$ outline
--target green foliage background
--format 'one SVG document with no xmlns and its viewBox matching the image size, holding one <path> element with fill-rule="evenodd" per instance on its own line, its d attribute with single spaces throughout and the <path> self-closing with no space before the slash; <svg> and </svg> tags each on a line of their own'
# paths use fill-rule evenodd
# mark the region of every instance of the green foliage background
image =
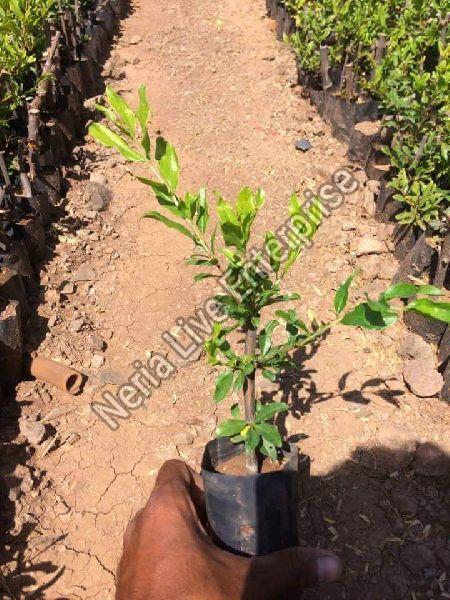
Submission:
<svg viewBox="0 0 450 600">
<path fill-rule="evenodd" d="M 397 218 L 402 224 L 409 224 L 423 230 L 430 226 L 439 233 L 447 231 L 450 214 L 450 182 L 449 165 L 450 143 L 450 66 L 449 27 L 450 0 L 301 0 L 286 0 L 286 5 L 295 17 L 297 31 L 291 38 L 300 66 L 305 72 L 315 75 L 319 73 L 320 64 L 319 47 L 328 44 L 332 67 L 341 68 L 346 58 L 354 64 L 359 88 L 368 92 L 379 101 L 388 126 L 393 129 L 394 137 L 391 149 L 385 148 L 394 168 L 394 176 L 390 184 L 396 192 L 395 198 L 405 204 L 404 209 Z M 387 53 L 382 63 L 377 69 L 374 60 L 374 46 L 381 33 L 387 36 Z"/>
</svg>

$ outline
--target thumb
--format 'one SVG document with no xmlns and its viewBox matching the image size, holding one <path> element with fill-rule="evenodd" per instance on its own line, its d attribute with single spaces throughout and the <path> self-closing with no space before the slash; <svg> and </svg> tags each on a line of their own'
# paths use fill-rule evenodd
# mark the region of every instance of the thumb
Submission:
<svg viewBox="0 0 450 600">
<path fill-rule="evenodd" d="M 267 556 L 259 557 L 252 559 L 248 580 L 249 586 L 253 590 L 253 595 L 249 593 L 248 598 L 272 598 L 291 589 L 299 589 L 313 586 L 317 584 L 336 581 L 342 573 L 342 564 L 340 559 L 331 552 L 316 548 L 303 548 L 297 547 L 280 551 Z"/>
</svg>

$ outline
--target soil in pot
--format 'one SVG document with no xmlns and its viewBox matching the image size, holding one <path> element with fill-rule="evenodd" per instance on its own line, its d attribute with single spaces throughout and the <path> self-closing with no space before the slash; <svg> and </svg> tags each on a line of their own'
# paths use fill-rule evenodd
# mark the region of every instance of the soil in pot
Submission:
<svg viewBox="0 0 450 600">
<path fill-rule="evenodd" d="M 300 479 L 306 477 L 309 464 L 306 457 L 299 462 L 298 449 L 293 445 L 285 452 L 282 466 L 272 463 L 276 470 L 253 474 L 245 472 L 242 445 L 236 445 L 222 437 L 207 444 L 202 464 L 202 471 L 208 520 L 219 544 L 230 551 L 251 556 L 268 554 L 297 544 L 297 525 L 299 470 L 300 465 Z M 271 461 L 266 461 L 269 470 Z"/>
</svg>

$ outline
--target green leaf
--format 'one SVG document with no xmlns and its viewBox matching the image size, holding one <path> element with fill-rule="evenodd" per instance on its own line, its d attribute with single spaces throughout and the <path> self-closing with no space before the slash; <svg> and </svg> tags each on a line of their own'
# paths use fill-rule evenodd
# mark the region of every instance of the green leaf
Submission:
<svg viewBox="0 0 450 600">
<path fill-rule="evenodd" d="M 412 284 L 406 283 L 398 283 L 388 288 L 381 296 L 386 300 L 390 300 L 396 298 L 407 298 L 416 295 L 418 290 L 418 286 Z"/>
<path fill-rule="evenodd" d="M 217 426 L 216 431 L 216 437 L 230 437 L 240 433 L 244 429 L 246 425 L 246 421 L 238 419 L 229 419 L 224 421 Z"/>
<path fill-rule="evenodd" d="M 450 302 L 435 302 L 427 298 L 420 298 L 422 299 L 417 299 L 409 303 L 405 308 L 406 311 L 412 310 L 419 313 L 450 324 Z"/>
<path fill-rule="evenodd" d="M 262 445 L 260 449 L 261 453 L 269 457 L 271 460 L 276 461 L 278 457 L 277 452 L 277 451 L 274 445 L 269 442 L 268 440 L 263 438 Z"/>
<path fill-rule="evenodd" d="M 262 405 L 259 410 L 257 410 L 255 419 L 256 423 L 260 423 L 266 421 L 270 419 L 278 413 L 281 412 L 287 411 L 289 407 L 286 403 L 282 402 L 275 402 Z"/>
<path fill-rule="evenodd" d="M 238 403 L 236 403 L 232 405 L 231 410 L 231 414 L 233 418 L 239 418 L 241 413 L 240 412 L 240 408 Z"/>
<path fill-rule="evenodd" d="M 177 156 L 174 146 L 161 137 L 158 137 L 156 141 L 155 158 L 158 162 L 161 175 L 169 185 L 169 187 L 173 190 L 177 189 L 179 174 L 179 165 Z"/>
<path fill-rule="evenodd" d="M 359 271 L 355 271 L 342 283 L 336 292 L 334 299 L 334 306 L 336 314 L 339 315 L 345 308 L 348 302 L 349 290 L 351 284 L 357 275 Z"/>
<path fill-rule="evenodd" d="M 214 274 L 208 273 L 199 273 L 194 276 L 194 281 L 198 282 L 208 278 L 210 278 L 214 277 Z"/>
<path fill-rule="evenodd" d="M 130 147 L 124 139 L 107 127 L 98 123 L 94 123 L 90 125 L 88 132 L 95 140 L 104 146 L 110 148 L 114 148 L 128 160 L 135 162 L 145 162 L 146 158 Z"/>
<path fill-rule="evenodd" d="M 198 209 L 197 224 L 201 232 L 201 233 L 205 233 L 206 229 L 209 219 L 208 206 L 206 198 L 206 191 L 204 188 L 200 188 L 198 196 Z"/>
<path fill-rule="evenodd" d="M 113 110 L 105 106 L 96 103 L 94 106 L 97 110 L 103 113 L 112 123 L 116 123 L 117 121 L 116 116 Z"/>
<path fill-rule="evenodd" d="M 262 372 L 263 377 L 273 382 L 276 381 L 277 376 L 274 372 L 267 369 L 263 369 Z"/>
<path fill-rule="evenodd" d="M 259 346 L 261 353 L 263 356 L 267 353 L 271 346 L 272 340 L 272 335 L 274 330 L 279 324 L 277 320 L 271 320 L 259 334 L 258 339 Z"/>
<path fill-rule="evenodd" d="M 217 377 L 214 395 L 214 402 L 218 403 L 222 401 L 230 391 L 233 381 L 234 375 L 233 371 L 225 371 Z"/>
<path fill-rule="evenodd" d="M 277 275 L 280 268 L 281 261 L 283 254 L 283 248 L 277 237 L 271 231 L 267 231 L 265 238 L 265 247 L 268 253 L 270 266 Z"/>
<path fill-rule="evenodd" d="M 421 285 L 419 286 L 418 287 L 418 294 L 424 294 L 434 296 L 439 296 L 444 295 L 444 291 L 441 289 L 435 286 L 431 285 Z"/>
<path fill-rule="evenodd" d="M 247 452 L 251 452 L 255 450 L 259 444 L 260 442 L 261 437 L 257 432 L 253 426 L 250 426 L 250 427 L 245 438 L 245 448 Z"/>
<path fill-rule="evenodd" d="M 233 388 L 235 391 L 239 391 L 243 389 L 244 384 L 245 380 L 245 373 L 241 370 L 239 370 L 236 376 L 234 381 Z"/>
<path fill-rule="evenodd" d="M 363 303 L 358 305 L 351 311 L 345 315 L 341 321 L 342 324 L 349 326 L 358 326 L 367 329 L 381 330 L 394 323 L 398 319 L 398 315 L 394 311 L 390 311 L 386 314 L 382 312 L 371 309 L 367 303 Z"/>
<path fill-rule="evenodd" d="M 280 434 L 277 428 L 273 425 L 266 423 L 259 423 L 254 426 L 256 430 L 261 436 L 265 440 L 276 447 L 282 447 L 282 439 Z"/>
<path fill-rule="evenodd" d="M 150 109 L 147 98 L 146 89 L 146 85 L 141 85 L 138 89 L 139 100 L 139 104 L 135 114 L 139 122 L 141 129 L 142 133 L 146 132 L 147 130 L 148 119 L 150 114 Z"/>
<path fill-rule="evenodd" d="M 193 240 L 195 243 L 196 239 L 195 236 L 183 225 L 174 221 L 155 211 L 150 211 L 142 215 L 146 218 L 151 218 L 161 222 L 171 229 L 174 229 Z"/>
<path fill-rule="evenodd" d="M 126 101 L 118 94 L 113 90 L 111 86 L 107 86 L 106 91 L 106 96 L 111 106 L 118 116 L 121 123 L 131 138 L 135 139 L 136 133 L 136 116 Z"/>
</svg>

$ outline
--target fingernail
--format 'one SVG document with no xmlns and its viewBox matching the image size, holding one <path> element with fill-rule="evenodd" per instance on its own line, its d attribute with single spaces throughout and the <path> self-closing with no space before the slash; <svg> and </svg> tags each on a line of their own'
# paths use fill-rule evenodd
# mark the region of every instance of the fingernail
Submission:
<svg viewBox="0 0 450 600">
<path fill-rule="evenodd" d="M 342 564 L 338 557 L 331 555 L 326 555 L 328 556 L 317 557 L 317 576 L 319 582 L 331 582 L 336 580 L 340 577 L 342 569 Z"/>
</svg>

